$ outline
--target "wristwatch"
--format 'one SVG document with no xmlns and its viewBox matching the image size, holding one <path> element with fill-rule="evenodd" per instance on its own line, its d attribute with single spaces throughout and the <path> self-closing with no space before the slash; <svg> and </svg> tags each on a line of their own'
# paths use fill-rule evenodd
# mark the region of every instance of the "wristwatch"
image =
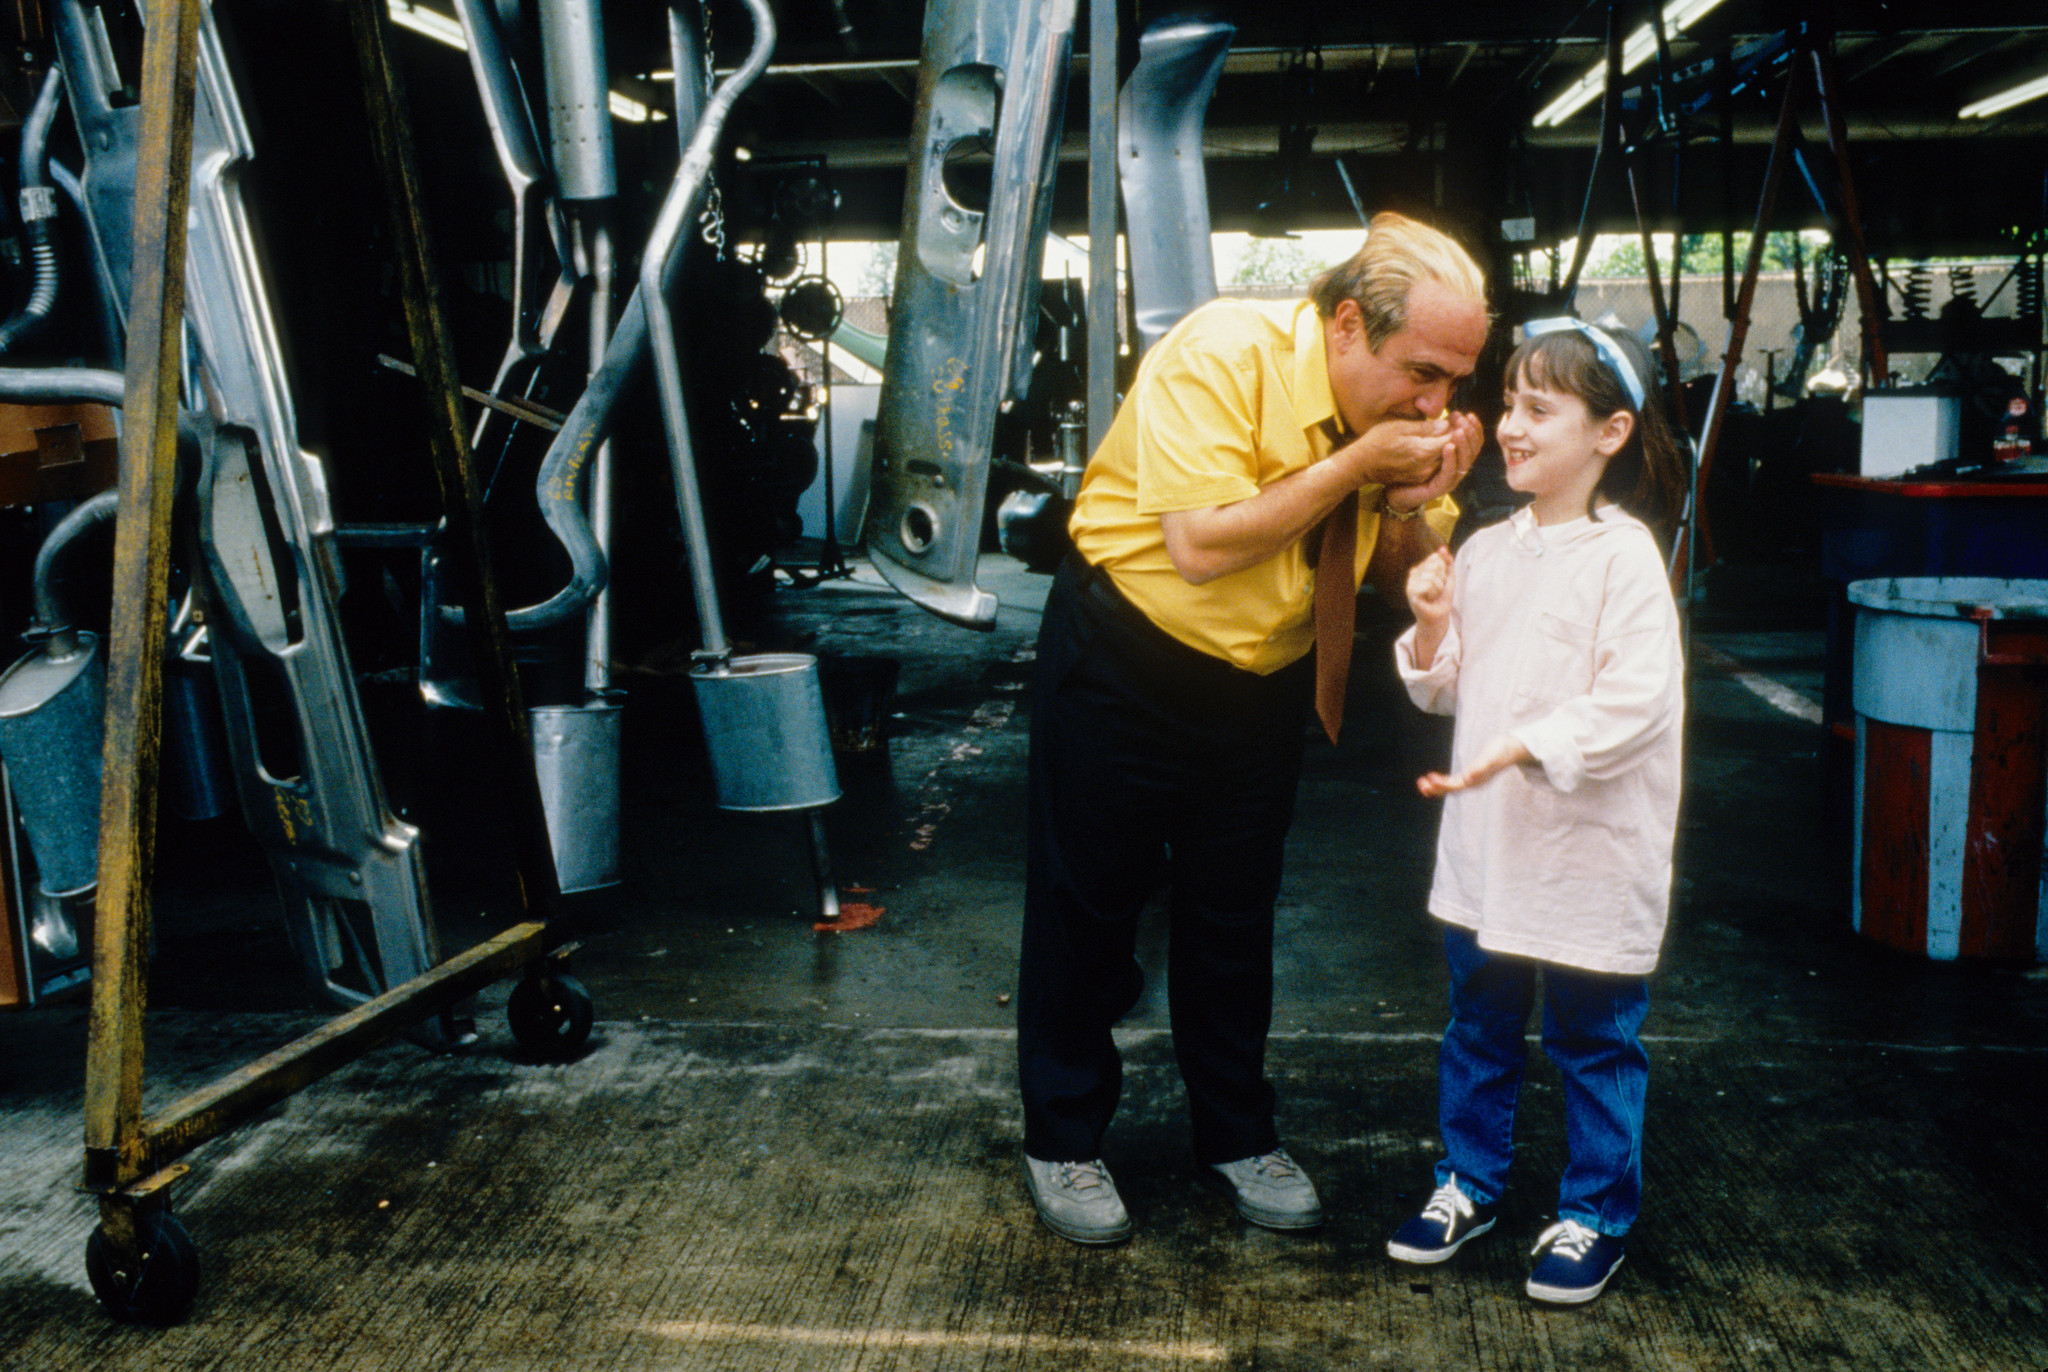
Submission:
<svg viewBox="0 0 2048 1372">
<path fill-rule="evenodd" d="M 1377 506 L 1377 512 L 1381 518 L 1389 518 L 1399 521 L 1411 521 L 1421 517 L 1424 507 L 1404 511 L 1394 508 L 1389 502 L 1385 489 L 1382 488 Z"/>
</svg>

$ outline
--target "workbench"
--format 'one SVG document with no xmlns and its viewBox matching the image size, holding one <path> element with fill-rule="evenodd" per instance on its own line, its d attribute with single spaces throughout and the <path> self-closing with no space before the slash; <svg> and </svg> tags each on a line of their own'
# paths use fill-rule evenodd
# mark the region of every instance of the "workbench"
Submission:
<svg viewBox="0 0 2048 1372">
<path fill-rule="evenodd" d="M 1822 518 L 1821 572 L 1829 590 L 1824 721 L 1839 732 L 1851 725 L 1852 636 L 1854 616 L 1847 598 L 1848 583 L 1878 576 L 2048 578 L 2048 476 L 1956 479 L 1880 478 L 1820 472 L 1811 478 L 1820 490 Z"/>
</svg>

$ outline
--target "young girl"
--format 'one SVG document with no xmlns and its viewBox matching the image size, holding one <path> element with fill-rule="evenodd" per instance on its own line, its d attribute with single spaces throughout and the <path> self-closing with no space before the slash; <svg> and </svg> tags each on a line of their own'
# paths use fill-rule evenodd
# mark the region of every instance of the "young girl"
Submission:
<svg viewBox="0 0 2048 1372">
<path fill-rule="evenodd" d="M 1647 383 L 1649 363 L 1633 339 L 1564 319 L 1532 323 L 1507 368 L 1506 410 L 1496 430 L 1510 486 L 1532 499 L 1508 520 L 1475 533 L 1454 559 L 1443 549 L 1413 568 L 1406 589 L 1417 622 L 1396 644 L 1397 668 L 1422 709 L 1457 715 L 1450 771 L 1419 778 L 1422 794 L 1446 797 L 1429 910 L 1444 926 L 1453 1012 L 1440 1052 L 1440 1128 L 1446 1154 L 1436 1167 L 1437 1192 L 1387 1243 L 1393 1259 L 1436 1264 L 1494 1225 L 1511 1163 L 1514 1114 L 1525 1061 L 1524 1035 L 1541 969 L 1544 1048 L 1563 1075 L 1569 1155 L 1554 1224 L 1541 1234 L 1527 1293 L 1542 1302 L 1577 1303 L 1596 1298 L 1619 1265 L 1639 1201 L 1647 1060 L 1638 1036 L 1667 915 L 1680 770 L 1682 671 L 1679 626 L 1657 541 L 1644 521 L 1668 521 L 1683 477 L 1679 448 Z"/>
</svg>

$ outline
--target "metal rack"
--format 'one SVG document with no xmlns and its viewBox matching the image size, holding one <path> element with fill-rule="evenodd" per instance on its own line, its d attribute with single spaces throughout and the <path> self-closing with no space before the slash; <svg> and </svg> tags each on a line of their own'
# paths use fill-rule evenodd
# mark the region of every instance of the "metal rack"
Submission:
<svg viewBox="0 0 2048 1372">
<path fill-rule="evenodd" d="M 430 251 L 405 107 L 387 51 L 381 0 L 348 0 L 347 8 L 370 109 L 376 158 L 394 235 L 408 330 L 433 417 L 428 436 L 450 546 L 468 574 L 469 629 L 503 794 L 509 796 L 522 919 L 504 932 L 359 1005 L 316 1031 L 145 1117 L 142 1112 L 143 1027 L 166 626 L 194 98 L 202 22 L 202 0 L 153 0 L 147 6 L 136 189 L 134 284 L 131 294 L 103 768 L 96 940 L 84 1104 L 84 1189 L 98 1196 L 100 1221 L 87 1243 L 87 1271 L 97 1295 L 117 1318 L 162 1325 L 181 1318 L 197 1292 L 199 1257 L 169 1208 L 170 1187 L 188 1168 L 177 1159 L 389 1038 L 500 978 L 526 972 L 509 1005 L 513 1031 L 530 1048 L 563 1052 L 579 1046 L 592 1024 L 590 997 L 565 971 L 565 949 L 549 917 L 560 900 L 527 730 L 479 520 L 479 498 L 446 331 L 433 285 Z"/>
</svg>

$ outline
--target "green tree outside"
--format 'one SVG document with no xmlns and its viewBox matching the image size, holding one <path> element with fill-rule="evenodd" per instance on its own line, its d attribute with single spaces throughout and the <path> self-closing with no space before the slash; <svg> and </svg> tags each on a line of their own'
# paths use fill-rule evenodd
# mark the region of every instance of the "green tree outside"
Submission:
<svg viewBox="0 0 2048 1372">
<path fill-rule="evenodd" d="M 1259 286 L 1302 286 L 1320 274 L 1328 265 L 1310 256 L 1299 243 L 1286 239 L 1252 238 L 1247 244 L 1226 285 L 1230 287 Z"/>
<path fill-rule="evenodd" d="M 1647 275 L 1640 235 L 1625 237 L 1603 256 L 1590 256 L 1582 274 L 1585 279 L 1637 278 Z M 1723 268 L 1720 234 L 1687 234 L 1679 237 L 1679 257 L 1682 273 L 1687 276 L 1719 276 Z M 1796 255 L 1802 253 L 1809 269 L 1819 245 L 1801 242 L 1800 235 L 1787 231 L 1767 234 L 1762 265 L 1763 271 L 1792 271 Z M 1732 236 L 1735 271 L 1740 272 L 1747 259 L 1752 234 L 1740 231 Z M 1660 250 L 1658 268 L 1660 276 L 1669 279 L 1672 263 Z"/>
</svg>

